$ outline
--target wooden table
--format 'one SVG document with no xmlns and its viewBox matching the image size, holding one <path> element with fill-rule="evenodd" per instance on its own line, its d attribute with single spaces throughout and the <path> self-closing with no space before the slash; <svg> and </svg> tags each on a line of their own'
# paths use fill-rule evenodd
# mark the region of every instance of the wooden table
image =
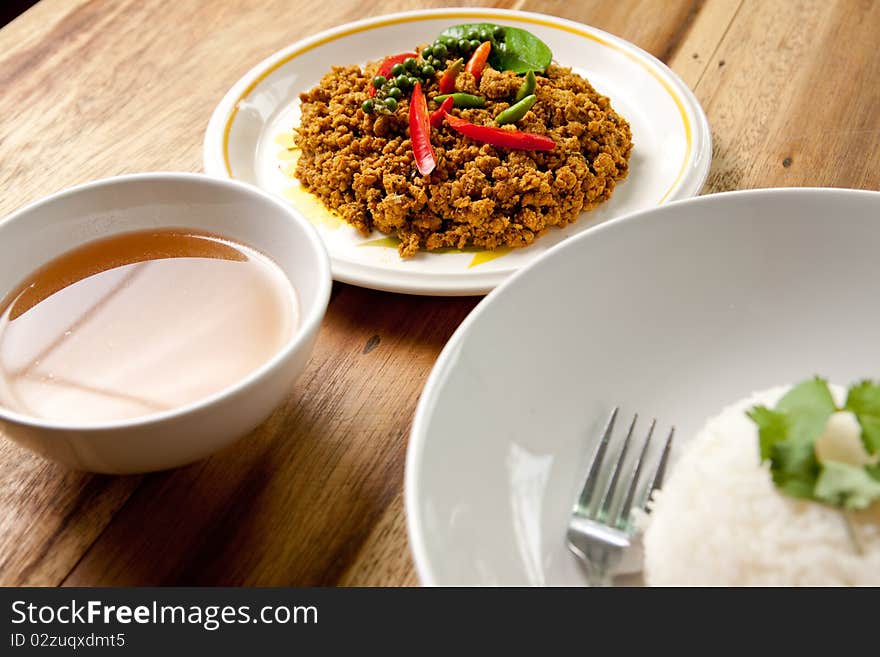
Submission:
<svg viewBox="0 0 880 657">
<path fill-rule="evenodd" d="M 410 423 L 420 390 L 442 346 L 478 300 L 406 297 L 337 284 L 313 357 L 289 400 L 254 434 L 208 460 L 178 470 L 143 476 L 113 477 L 70 472 L 4 441 L 0 445 L 0 584 L 63 585 L 225 584 L 230 585 L 417 585 L 407 543 L 402 496 L 405 451 Z M 201 142 L 208 117 L 223 94 L 253 64 L 290 42 L 343 22 L 390 11 L 464 3 L 403 0 L 223 0 L 44 0 L 0 31 L 0 216 L 53 191 L 90 179 L 140 170 L 201 170 Z M 641 46 L 671 66 L 696 92 L 708 115 L 714 138 L 714 158 L 705 193 L 742 188 L 789 186 L 880 187 L 880 2 L 853 0 L 555 0 L 497 1 L 495 6 L 557 14 L 610 31 Z"/>
</svg>

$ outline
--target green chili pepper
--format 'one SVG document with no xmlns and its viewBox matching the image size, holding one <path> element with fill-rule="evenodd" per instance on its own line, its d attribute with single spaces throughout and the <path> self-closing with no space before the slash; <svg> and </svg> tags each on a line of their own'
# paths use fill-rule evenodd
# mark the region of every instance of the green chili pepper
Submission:
<svg viewBox="0 0 880 657">
<path fill-rule="evenodd" d="M 535 103 L 537 99 L 535 95 L 533 94 L 527 96 L 518 102 L 504 110 L 496 116 L 495 121 L 497 125 L 503 125 L 517 122 L 525 116 Z"/>
<path fill-rule="evenodd" d="M 486 101 L 484 97 L 465 93 L 454 93 L 435 96 L 433 100 L 441 104 L 447 97 L 453 97 L 454 107 L 459 108 L 480 108 L 484 107 Z"/>
<path fill-rule="evenodd" d="M 528 96 L 534 94 L 536 87 L 536 78 L 533 70 L 529 70 L 524 81 L 517 91 L 515 98 L 515 102 L 518 103 Z"/>
</svg>

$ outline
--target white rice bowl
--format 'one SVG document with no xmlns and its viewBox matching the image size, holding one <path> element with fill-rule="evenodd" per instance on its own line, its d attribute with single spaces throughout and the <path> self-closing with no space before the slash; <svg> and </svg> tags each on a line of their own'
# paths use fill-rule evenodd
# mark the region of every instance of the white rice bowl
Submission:
<svg viewBox="0 0 880 657">
<path fill-rule="evenodd" d="M 757 427 L 744 413 L 758 403 L 772 408 L 791 386 L 782 386 L 754 394 L 728 407 L 709 421 L 695 439 L 686 445 L 661 490 L 656 493 L 644 536 L 645 582 L 652 586 L 880 586 L 880 504 L 848 515 L 861 547 L 861 554 L 853 544 L 843 511 L 814 502 L 796 499 L 778 492 L 770 477 L 769 464 L 760 464 Z M 841 405 L 846 392 L 838 386 L 831 386 L 836 402 Z"/>
</svg>

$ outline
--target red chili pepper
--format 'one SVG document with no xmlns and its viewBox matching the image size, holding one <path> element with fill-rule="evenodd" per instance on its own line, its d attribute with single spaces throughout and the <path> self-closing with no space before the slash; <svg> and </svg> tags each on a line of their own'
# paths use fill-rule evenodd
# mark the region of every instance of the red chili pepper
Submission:
<svg viewBox="0 0 880 657">
<path fill-rule="evenodd" d="M 430 125 L 435 128 L 440 128 L 447 113 L 453 108 L 454 100 L 452 96 L 448 96 L 442 103 L 439 109 L 431 113 L 429 119 Z"/>
<path fill-rule="evenodd" d="M 425 176 L 429 175 L 437 165 L 430 141 L 430 126 L 426 100 L 419 83 L 415 83 L 410 100 L 409 121 L 411 144 L 416 164 L 420 173 Z"/>
<path fill-rule="evenodd" d="M 466 66 L 466 71 L 472 75 L 478 83 L 491 51 L 491 41 L 486 41 L 476 48 Z"/>
<path fill-rule="evenodd" d="M 463 59 L 459 58 L 450 64 L 442 76 L 439 85 L 439 94 L 441 95 L 453 92 L 455 88 L 455 80 L 462 69 L 464 64 Z"/>
<path fill-rule="evenodd" d="M 382 76 L 387 78 L 390 75 L 392 67 L 396 64 L 401 63 L 408 58 L 418 58 L 418 54 L 410 52 L 387 57 L 382 63 L 377 71 L 376 76 Z M 369 96 L 374 97 L 377 91 L 370 80 L 369 87 Z"/>
<path fill-rule="evenodd" d="M 475 140 L 497 147 L 518 150 L 532 150 L 536 151 L 551 150 L 555 148 L 555 142 L 547 136 L 538 134 L 473 124 L 447 113 L 446 120 L 450 127 L 462 134 Z"/>
</svg>

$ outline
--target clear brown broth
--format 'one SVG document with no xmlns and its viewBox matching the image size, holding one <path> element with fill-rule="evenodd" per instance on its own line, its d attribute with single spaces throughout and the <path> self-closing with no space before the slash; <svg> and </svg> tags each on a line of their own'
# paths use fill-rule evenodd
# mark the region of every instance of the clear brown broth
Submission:
<svg viewBox="0 0 880 657">
<path fill-rule="evenodd" d="M 256 250 L 214 234 L 173 228 L 122 234 L 87 243 L 50 261 L 18 285 L 0 304 L 0 405 L 34 417 L 77 423 L 126 419 L 168 410 L 205 398 L 243 379 L 271 359 L 291 337 L 299 320 L 296 294 L 283 272 L 272 260 Z"/>
</svg>

